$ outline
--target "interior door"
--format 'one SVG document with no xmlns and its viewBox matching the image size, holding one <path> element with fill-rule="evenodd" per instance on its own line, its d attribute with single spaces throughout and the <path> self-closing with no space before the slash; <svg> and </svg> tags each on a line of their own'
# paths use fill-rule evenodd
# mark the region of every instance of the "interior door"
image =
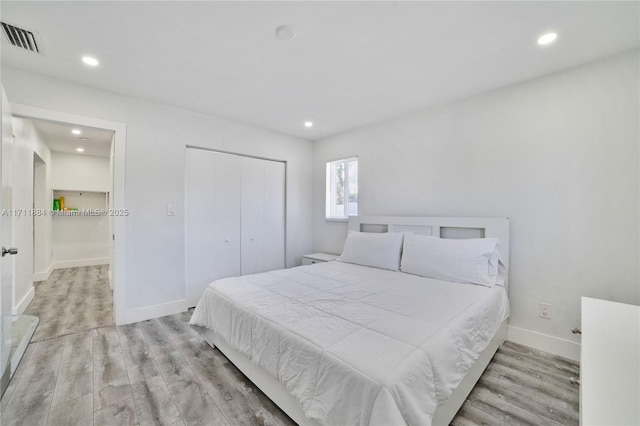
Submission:
<svg viewBox="0 0 640 426">
<path fill-rule="evenodd" d="M 12 293 L 13 261 L 12 256 L 2 256 L 0 264 L 0 365 L 0 396 L 4 391 L 9 381 L 11 369 L 9 358 L 12 342 Z M 1 182 L 2 194 L 0 198 L 0 212 L 5 212 L 12 208 L 12 168 L 11 155 L 13 143 L 12 126 L 12 117 L 8 100 L 2 87 L 2 145 L 0 151 Z M 13 224 L 11 215 L 0 214 L 0 242 L 3 247 L 11 247 L 13 243 Z"/>
<path fill-rule="evenodd" d="M 195 306 L 208 284 L 217 279 L 240 275 L 240 194 L 241 164 L 239 156 L 189 148 L 186 154 L 185 246 L 186 286 L 186 295 L 189 306 Z"/>
</svg>

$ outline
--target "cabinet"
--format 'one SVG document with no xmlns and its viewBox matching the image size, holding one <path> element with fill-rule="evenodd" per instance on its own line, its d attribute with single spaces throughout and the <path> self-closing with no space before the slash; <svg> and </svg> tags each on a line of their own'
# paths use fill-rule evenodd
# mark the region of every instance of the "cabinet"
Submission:
<svg viewBox="0 0 640 426">
<path fill-rule="evenodd" d="M 188 148 L 186 158 L 185 243 L 186 293 L 189 306 L 195 306 L 207 285 L 217 279 L 284 268 L 285 250 L 285 164 L 281 162 L 199 149 Z"/>
<path fill-rule="evenodd" d="M 640 409 L 637 404 L 640 399 L 640 307 L 633 305 L 582 297 L 581 314 L 581 327 L 582 331 L 580 377 L 580 423 L 586 425 L 635 425 L 640 424 Z"/>
</svg>

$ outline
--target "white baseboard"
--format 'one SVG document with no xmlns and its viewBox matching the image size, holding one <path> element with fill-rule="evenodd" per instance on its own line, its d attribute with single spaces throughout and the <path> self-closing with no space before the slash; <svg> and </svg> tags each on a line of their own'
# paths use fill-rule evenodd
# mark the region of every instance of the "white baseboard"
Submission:
<svg viewBox="0 0 640 426">
<path fill-rule="evenodd" d="M 508 328 L 507 340 L 543 351 L 557 355 L 576 361 L 580 361 L 580 344 L 563 339 L 541 333 L 516 327 L 509 325 Z"/>
<path fill-rule="evenodd" d="M 179 313 L 184 312 L 188 309 L 187 299 L 183 299 L 161 304 L 153 305 L 132 309 L 128 309 L 126 312 L 126 323 L 132 323 Z"/>
<path fill-rule="evenodd" d="M 50 276 L 54 269 L 55 263 L 52 262 L 47 269 L 43 272 L 38 272 L 34 273 L 33 277 L 33 281 L 36 282 L 44 281 L 48 280 Z"/>
<path fill-rule="evenodd" d="M 23 313 L 26 309 L 33 299 L 35 295 L 35 290 L 33 286 L 32 285 L 30 289 L 27 293 L 17 304 L 12 310 L 12 314 L 15 315 L 22 315 Z"/>
<path fill-rule="evenodd" d="M 60 269 L 76 267 L 102 265 L 110 263 L 108 256 L 103 258 L 95 258 L 83 259 L 60 261 L 56 261 L 52 264 L 54 264 L 54 269 Z"/>
</svg>

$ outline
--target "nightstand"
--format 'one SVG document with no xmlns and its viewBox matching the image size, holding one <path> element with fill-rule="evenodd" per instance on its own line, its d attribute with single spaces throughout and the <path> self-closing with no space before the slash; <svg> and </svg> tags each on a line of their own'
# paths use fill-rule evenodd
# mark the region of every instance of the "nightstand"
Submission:
<svg viewBox="0 0 640 426">
<path fill-rule="evenodd" d="M 302 265 L 309 265 L 317 263 L 321 263 L 335 260 L 339 255 L 323 253 L 315 253 L 313 254 L 308 254 L 303 256 L 302 261 Z"/>
</svg>

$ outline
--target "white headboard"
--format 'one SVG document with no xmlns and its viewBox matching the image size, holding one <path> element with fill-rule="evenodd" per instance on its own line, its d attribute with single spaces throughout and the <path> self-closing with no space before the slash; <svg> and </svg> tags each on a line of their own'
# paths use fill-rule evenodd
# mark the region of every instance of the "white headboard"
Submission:
<svg viewBox="0 0 640 426">
<path fill-rule="evenodd" d="M 407 217 L 385 216 L 351 216 L 349 220 L 349 230 L 361 232 L 407 232 L 444 238 L 498 238 L 500 242 L 499 249 L 503 262 L 507 267 L 507 277 L 505 277 L 505 288 L 508 288 L 509 246 L 509 219 L 505 218 L 446 217 Z"/>
</svg>

